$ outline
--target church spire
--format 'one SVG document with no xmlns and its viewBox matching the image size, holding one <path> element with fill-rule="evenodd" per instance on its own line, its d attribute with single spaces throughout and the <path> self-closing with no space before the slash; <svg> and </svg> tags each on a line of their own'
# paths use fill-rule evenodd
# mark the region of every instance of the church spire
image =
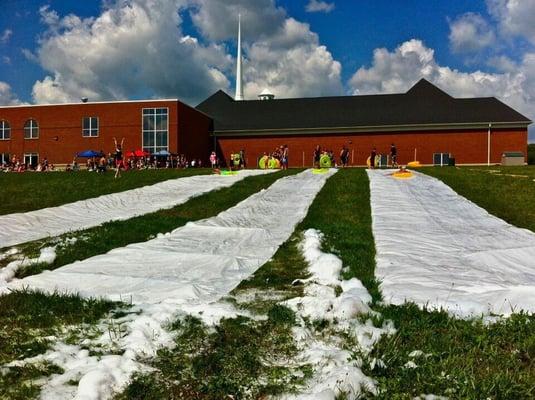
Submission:
<svg viewBox="0 0 535 400">
<path fill-rule="evenodd" d="M 236 83 L 236 89 L 235 100 L 240 101 L 244 99 L 243 95 L 242 80 L 242 65 L 241 42 L 241 14 L 239 14 L 238 31 L 237 57 Z"/>
</svg>

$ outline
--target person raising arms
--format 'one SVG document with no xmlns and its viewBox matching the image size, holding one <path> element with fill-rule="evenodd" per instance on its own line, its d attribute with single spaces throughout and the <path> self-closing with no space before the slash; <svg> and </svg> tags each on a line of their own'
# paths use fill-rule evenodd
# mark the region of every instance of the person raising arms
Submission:
<svg viewBox="0 0 535 400">
<path fill-rule="evenodd" d="M 116 170 L 115 177 L 116 178 L 121 176 L 120 171 L 121 168 L 124 168 L 123 153 L 124 138 L 123 137 L 120 144 L 118 144 L 117 140 L 114 136 L 113 138 L 115 146 L 115 153 L 114 157 L 116 166 Z"/>
</svg>

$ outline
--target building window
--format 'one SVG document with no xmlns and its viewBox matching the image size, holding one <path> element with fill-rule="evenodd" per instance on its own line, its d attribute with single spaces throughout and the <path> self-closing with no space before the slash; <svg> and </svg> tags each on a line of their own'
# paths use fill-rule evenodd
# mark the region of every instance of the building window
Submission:
<svg viewBox="0 0 535 400">
<path fill-rule="evenodd" d="M 0 140 L 6 140 L 10 139 L 10 133 L 11 129 L 10 128 L 10 124 L 6 121 L 5 120 L 1 120 L 0 123 Z"/>
<path fill-rule="evenodd" d="M 83 129 L 82 133 L 83 137 L 97 137 L 99 134 L 99 122 L 98 117 L 84 117 L 83 120 Z"/>
<path fill-rule="evenodd" d="M 434 153 L 433 156 L 433 164 L 436 166 L 447 166 L 449 165 L 450 155 L 449 153 Z"/>
<path fill-rule="evenodd" d="M 24 154 L 24 162 L 28 167 L 35 168 L 37 165 L 39 161 L 39 158 L 38 153 L 26 153 L 28 154 Z"/>
<path fill-rule="evenodd" d="M 0 153 L 0 166 L 5 164 L 9 164 L 10 162 L 10 158 L 8 153 Z"/>
<path fill-rule="evenodd" d="M 28 119 L 24 125 L 24 138 L 27 139 L 37 139 L 39 136 L 39 128 L 36 120 L 32 119 L 29 120 Z"/>
<path fill-rule="evenodd" d="M 143 150 L 152 153 L 158 152 L 164 150 L 168 151 L 168 108 L 147 108 L 142 110 L 143 125 L 142 126 Z"/>
</svg>

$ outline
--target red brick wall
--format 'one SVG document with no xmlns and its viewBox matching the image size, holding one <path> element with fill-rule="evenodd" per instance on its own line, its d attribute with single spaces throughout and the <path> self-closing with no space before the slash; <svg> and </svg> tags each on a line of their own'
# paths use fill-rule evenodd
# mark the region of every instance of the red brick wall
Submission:
<svg viewBox="0 0 535 400">
<path fill-rule="evenodd" d="M 11 108 L 0 108 L 0 120 L 7 120 L 11 127 L 11 140 L 0 140 L 0 153 L 14 154 L 21 157 L 25 153 L 38 153 L 40 159 L 47 157 L 50 162 L 58 164 L 70 163 L 77 152 L 90 149 L 108 153 L 114 151 L 113 136 L 120 141 L 124 136 L 125 140 L 124 146 L 126 151 L 142 148 L 142 108 L 165 107 L 169 108 L 169 151 L 178 152 L 178 106 L 177 101 L 152 101 L 145 102 L 88 103 L 82 104 L 21 107 Z M 99 117 L 99 137 L 82 137 L 82 121 L 83 117 Z M 39 125 L 39 139 L 24 139 L 24 132 L 23 128 L 26 121 L 31 118 L 36 120 Z"/>
<path fill-rule="evenodd" d="M 446 131 L 412 132 L 331 135 L 248 137 L 250 138 L 236 137 L 218 137 L 218 145 L 226 160 L 230 153 L 242 149 L 246 150 L 246 156 L 249 165 L 256 163 L 256 159 L 265 152 L 270 152 L 277 146 L 285 144 L 289 145 L 289 155 L 290 166 L 297 167 L 303 166 L 303 153 L 304 155 L 304 166 L 311 166 L 313 149 L 316 145 L 320 145 L 323 149 L 333 149 L 337 159 L 343 144 L 347 145 L 350 151 L 350 165 L 365 165 L 367 159 L 372 148 L 376 147 L 378 153 L 389 154 L 391 143 L 395 143 L 398 150 L 398 162 L 405 164 L 414 159 L 414 150 L 417 149 L 417 159 L 424 164 L 433 164 L 433 153 L 451 153 L 457 164 L 482 164 L 487 162 L 487 130 L 474 130 L 472 131 Z M 527 129 L 511 129 L 509 130 L 492 130 L 491 137 L 491 163 L 501 163 L 501 156 L 504 151 L 519 151 L 527 154 Z"/>
<path fill-rule="evenodd" d="M 200 112 L 184 104 L 179 103 L 178 111 L 179 113 L 179 141 L 178 152 L 185 155 L 189 159 L 201 159 L 204 165 L 208 164 L 209 155 L 211 150 L 211 138 L 209 133 L 211 125 L 211 118 Z"/>
</svg>

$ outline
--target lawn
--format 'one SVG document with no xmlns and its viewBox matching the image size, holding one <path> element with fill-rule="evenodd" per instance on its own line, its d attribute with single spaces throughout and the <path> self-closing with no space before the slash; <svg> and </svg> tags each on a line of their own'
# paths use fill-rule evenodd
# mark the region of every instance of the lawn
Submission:
<svg viewBox="0 0 535 400">
<path fill-rule="evenodd" d="M 28 172 L 20 174 L 16 173 L 6 173 L 0 174 L 0 215 L 18 212 L 24 212 L 68 203 L 99 196 L 105 194 L 123 191 L 157 183 L 166 180 L 195 175 L 212 173 L 211 169 L 163 169 L 159 170 L 147 170 L 123 172 L 121 178 L 114 179 L 114 171 L 109 171 L 103 174 L 92 172 L 82 171 L 70 173 L 62 172 L 38 173 Z"/>
</svg>

